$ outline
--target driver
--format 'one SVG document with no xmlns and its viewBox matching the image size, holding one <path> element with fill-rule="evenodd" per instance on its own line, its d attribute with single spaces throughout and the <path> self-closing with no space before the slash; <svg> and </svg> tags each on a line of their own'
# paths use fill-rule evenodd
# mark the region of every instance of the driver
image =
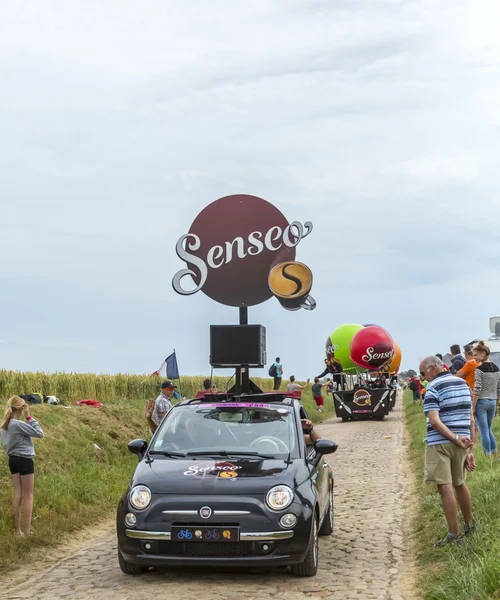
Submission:
<svg viewBox="0 0 500 600">
<path fill-rule="evenodd" d="M 175 432 L 166 435 L 166 441 L 169 446 L 174 448 L 177 450 L 187 450 L 198 447 L 196 432 L 197 429 L 195 421 L 198 421 L 194 415 L 186 415 L 186 417 L 180 421 L 177 425 Z"/>
</svg>

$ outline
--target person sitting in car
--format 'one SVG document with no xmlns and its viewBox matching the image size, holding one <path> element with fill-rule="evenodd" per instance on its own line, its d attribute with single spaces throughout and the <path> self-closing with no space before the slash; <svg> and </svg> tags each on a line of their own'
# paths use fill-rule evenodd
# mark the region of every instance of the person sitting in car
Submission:
<svg viewBox="0 0 500 600">
<path fill-rule="evenodd" d="M 314 429 L 312 421 L 308 419 L 301 419 L 302 428 L 303 428 L 304 439 L 306 446 L 312 446 L 320 437 Z"/>
<path fill-rule="evenodd" d="M 374 389 L 381 389 L 385 387 L 385 384 L 380 377 L 377 377 L 371 384 L 371 388 Z"/>
</svg>

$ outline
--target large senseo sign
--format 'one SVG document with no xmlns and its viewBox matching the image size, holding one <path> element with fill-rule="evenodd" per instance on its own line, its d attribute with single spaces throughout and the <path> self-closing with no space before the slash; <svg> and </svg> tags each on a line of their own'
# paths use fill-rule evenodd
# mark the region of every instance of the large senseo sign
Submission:
<svg viewBox="0 0 500 600">
<path fill-rule="evenodd" d="M 176 244 L 177 256 L 186 263 L 186 268 L 179 270 L 173 277 L 172 284 L 175 291 L 182 295 L 190 295 L 201 291 L 214 300 L 223 304 L 240 307 L 257 305 L 275 295 L 285 308 L 296 310 L 302 306 L 309 309 L 314 308 L 316 302 L 308 295 L 312 285 L 312 274 L 307 266 L 295 261 L 296 247 L 313 229 L 312 223 L 295 221 L 290 223 L 280 211 L 266 200 L 250 195 L 234 195 L 218 199 L 201 211 L 192 224 L 188 233 L 182 236 Z M 187 278 L 191 279 L 192 286 L 187 285 Z"/>
</svg>

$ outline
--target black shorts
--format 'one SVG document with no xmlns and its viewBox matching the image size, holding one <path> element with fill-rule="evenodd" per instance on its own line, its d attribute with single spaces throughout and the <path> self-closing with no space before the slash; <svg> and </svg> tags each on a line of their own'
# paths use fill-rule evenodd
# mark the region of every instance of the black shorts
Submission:
<svg viewBox="0 0 500 600">
<path fill-rule="evenodd" d="M 17 474 L 23 476 L 31 474 L 34 474 L 34 462 L 32 458 L 15 456 L 9 456 L 9 465 L 10 471 L 12 475 Z"/>
</svg>

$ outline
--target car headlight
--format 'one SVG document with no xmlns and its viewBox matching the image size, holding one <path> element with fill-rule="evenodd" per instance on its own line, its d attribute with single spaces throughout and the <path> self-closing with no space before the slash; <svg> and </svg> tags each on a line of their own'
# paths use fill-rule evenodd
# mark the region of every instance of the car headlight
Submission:
<svg viewBox="0 0 500 600">
<path fill-rule="evenodd" d="M 285 485 L 280 485 L 272 488 L 268 493 L 266 497 L 266 502 L 269 508 L 276 511 L 284 510 L 292 503 L 294 495 L 292 489 Z"/>
<path fill-rule="evenodd" d="M 148 487 L 142 485 L 138 485 L 131 490 L 129 498 L 130 502 L 137 510 L 141 510 L 147 508 L 151 501 L 151 492 Z"/>
<path fill-rule="evenodd" d="M 136 516 L 132 513 L 128 512 L 130 513 L 127 513 L 124 520 L 126 525 L 129 527 L 135 527 L 137 520 Z"/>
<path fill-rule="evenodd" d="M 297 516 L 292 513 L 287 513 L 282 516 L 279 521 L 280 525 L 284 528 L 290 528 L 294 527 L 297 523 Z"/>
</svg>

